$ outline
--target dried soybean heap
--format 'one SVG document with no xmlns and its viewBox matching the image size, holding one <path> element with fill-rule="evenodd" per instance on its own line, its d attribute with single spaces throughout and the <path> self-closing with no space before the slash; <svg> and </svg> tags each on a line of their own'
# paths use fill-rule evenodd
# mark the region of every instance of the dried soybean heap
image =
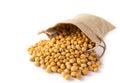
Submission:
<svg viewBox="0 0 120 83">
<path fill-rule="evenodd" d="M 64 24 L 61 26 L 58 25 L 53 29 L 57 31 L 53 34 L 52 35 L 49 40 L 40 40 L 39 42 L 32 46 L 28 48 L 28 51 L 31 56 L 30 59 L 31 61 L 35 62 L 35 65 L 40 67 L 46 70 L 46 72 L 50 73 L 55 72 L 61 74 L 66 80 L 70 80 L 73 77 L 78 79 L 81 80 L 82 76 L 88 75 L 90 71 L 97 72 L 98 72 L 99 68 L 99 67 L 101 64 L 100 60 L 98 56 L 99 56 L 95 51 L 93 48 L 96 46 L 96 43 L 92 41 L 89 37 L 76 26 L 72 24 Z"/>
<path fill-rule="evenodd" d="M 32 55 L 30 59 L 31 61 L 35 61 L 35 65 L 38 66 L 39 66 L 44 69 L 49 73 L 52 72 L 56 72 L 61 74 L 65 77 L 64 78 L 69 80 L 72 77 L 74 77 L 78 79 L 81 79 L 81 75 L 87 75 L 89 71 L 92 71 L 97 72 L 100 65 L 100 61 L 97 59 L 97 55 L 94 50 L 88 51 L 86 50 L 93 48 L 95 45 L 95 43 L 90 40 L 81 30 L 76 27 L 72 25 L 64 25 L 63 27 L 59 28 L 56 27 L 56 29 L 58 32 L 53 35 L 53 37 L 49 40 L 41 40 L 33 46 L 28 49 L 29 53 Z"/>
</svg>

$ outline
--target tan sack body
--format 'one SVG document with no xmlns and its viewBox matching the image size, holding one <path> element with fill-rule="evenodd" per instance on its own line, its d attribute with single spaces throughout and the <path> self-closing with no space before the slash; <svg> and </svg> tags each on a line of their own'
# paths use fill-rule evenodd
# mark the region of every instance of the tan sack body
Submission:
<svg viewBox="0 0 120 83">
<path fill-rule="evenodd" d="M 39 32 L 39 34 L 41 33 L 45 33 L 51 38 L 53 34 L 55 34 L 57 32 L 55 28 L 55 27 L 59 26 L 59 27 L 64 25 L 65 24 L 71 24 L 76 26 L 89 37 L 92 41 L 96 43 L 96 45 L 93 49 L 89 49 L 92 50 L 99 46 L 103 48 L 103 53 L 99 57 L 100 59 L 103 55 L 105 51 L 106 47 L 106 45 L 104 41 L 103 40 L 103 38 L 107 33 L 115 28 L 115 26 L 114 26 L 110 23 L 102 18 L 99 17 L 94 15 L 88 14 L 80 14 L 78 15 L 77 16 L 73 18 L 59 23 L 52 27 L 51 27 L 44 31 Z M 103 43 L 103 46 L 102 44 Z"/>
</svg>

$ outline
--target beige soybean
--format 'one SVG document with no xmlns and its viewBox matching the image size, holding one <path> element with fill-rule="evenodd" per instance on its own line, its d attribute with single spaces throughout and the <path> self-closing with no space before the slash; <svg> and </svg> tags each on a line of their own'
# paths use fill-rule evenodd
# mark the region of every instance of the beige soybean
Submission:
<svg viewBox="0 0 120 83">
<path fill-rule="evenodd" d="M 31 55 L 30 57 L 30 61 L 35 62 L 35 65 L 39 67 L 40 66 L 41 68 L 46 70 L 46 72 L 51 73 L 53 73 L 52 72 L 61 74 L 66 80 L 70 80 L 72 77 L 77 79 L 80 80 L 83 78 L 80 76 L 88 75 L 89 71 L 98 72 L 99 68 L 99 67 L 101 64 L 101 62 L 94 56 L 97 56 L 96 52 L 93 50 L 87 52 L 87 50 L 92 49 L 95 45 L 95 43 L 90 40 L 82 31 L 75 26 L 70 24 L 69 25 L 65 25 L 61 27 L 59 26 L 56 27 L 56 29 L 58 32 L 52 36 L 50 40 L 41 40 L 37 43 L 34 45 L 29 47 L 28 50 L 29 54 Z"/>
</svg>

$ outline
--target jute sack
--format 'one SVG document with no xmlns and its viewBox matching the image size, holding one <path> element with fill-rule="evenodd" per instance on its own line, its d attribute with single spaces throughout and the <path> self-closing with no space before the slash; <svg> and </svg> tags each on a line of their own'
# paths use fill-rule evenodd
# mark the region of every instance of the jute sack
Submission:
<svg viewBox="0 0 120 83">
<path fill-rule="evenodd" d="M 77 15 L 77 16 L 73 18 L 59 23 L 54 26 L 47 29 L 48 30 L 40 31 L 39 34 L 44 33 L 45 33 L 51 38 L 53 34 L 54 34 L 58 31 L 54 28 L 56 27 L 60 27 L 59 28 L 66 24 L 71 24 L 78 27 L 81 31 L 85 33 L 92 41 L 96 43 L 96 45 L 93 49 L 89 49 L 92 50 L 99 46 L 103 48 L 103 51 L 99 57 L 100 58 L 102 57 L 105 51 L 106 47 L 106 45 L 104 41 L 103 42 L 103 38 L 107 33 L 115 28 L 115 26 L 114 26 L 110 23 L 102 18 L 99 17 L 94 15 L 88 14 L 81 14 Z"/>
</svg>

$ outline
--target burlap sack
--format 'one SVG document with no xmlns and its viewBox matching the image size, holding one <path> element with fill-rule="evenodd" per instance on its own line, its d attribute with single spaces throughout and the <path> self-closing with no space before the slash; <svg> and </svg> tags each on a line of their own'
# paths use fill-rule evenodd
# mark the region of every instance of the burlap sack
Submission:
<svg viewBox="0 0 120 83">
<path fill-rule="evenodd" d="M 88 36 L 92 41 L 96 43 L 96 45 L 94 49 L 98 46 L 101 46 L 103 49 L 103 53 L 101 54 L 101 58 L 104 53 L 106 48 L 105 41 L 104 43 L 103 38 L 107 33 L 115 28 L 112 24 L 102 18 L 99 17 L 94 15 L 86 14 L 81 14 L 79 15 L 78 15 L 72 19 L 67 20 L 59 23 L 52 27 L 51 27 L 44 31 L 39 32 L 39 34 L 44 32 L 45 33 L 50 37 L 53 36 L 51 35 L 57 32 L 55 29 L 56 26 L 60 26 L 64 24 L 72 24 L 76 26 Z M 104 45 L 101 45 L 101 41 L 103 44 Z"/>
</svg>

